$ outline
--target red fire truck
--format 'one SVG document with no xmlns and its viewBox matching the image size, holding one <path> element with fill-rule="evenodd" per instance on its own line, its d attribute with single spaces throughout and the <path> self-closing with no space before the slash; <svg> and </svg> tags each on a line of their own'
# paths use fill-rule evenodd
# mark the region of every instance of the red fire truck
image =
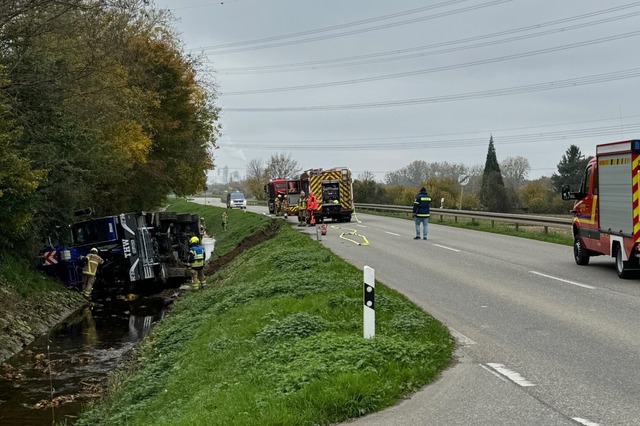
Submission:
<svg viewBox="0 0 640 426">
<path fill-rule="evenodd" d="M 264 186 L 265 193 L 267 197 L 267 201 L 269 213 L 274 214 L 276 213 L 276 199 L 279 194 L 283 196 L 287 200 L 288 206 L 287 215 L 296 215 L 296 208 L 298 203 L 300 192 L 300 181 L 295 179 L 280 178 L 276 178 L 271 180 Z"/>
<path fill-rule="evenodd" d="M 596 146 L 596 156 L 587 165 L 579 192 L 572 192 L 567 184 L 562 187 L 562 198 L 566 200 L 575 199 L 573 214 L 574 259 L 578 265 L 587 265 L 591 256 L 605 255 L 614 257 L 617 274 L 621 278 L 628 278 L 632 271 L 640 269 L 640 186 L 640 139 L 604 144 Z"/>
</svg>

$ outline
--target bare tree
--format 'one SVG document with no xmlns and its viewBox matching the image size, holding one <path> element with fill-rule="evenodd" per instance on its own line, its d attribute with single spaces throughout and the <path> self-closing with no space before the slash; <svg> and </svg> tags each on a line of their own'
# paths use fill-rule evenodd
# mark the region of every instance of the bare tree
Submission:
<svg viewBox="0 0 640 426">
<path fill-rule="evenodd" d="M 252 159 L 247 165 L 247 175 L 245 181 L 245 186 L 253 196 L 259 200 L 264 200 L 265 196 L 264 187 L 268 180 L 267 172 L 262 159 Z"/>
<path fill-rule="evenodd" d="M 263 179 L 265 171 L 264 163 L 262 159 L 252 159 L 246 166 L 247 170 L 247 174 L 246 178 L 249 179 L 255 178 L 258 179 Z"/>
<path fill-rule="evenodd" d="M 373 172 L 369 171 L 364 171 L 363 173 L 358 175 L 357 179 L 361 181 L 375 181 L 375 175 Z"/>
<path fill-rule="evenodd" d="M 519 188 L 523 184 L 531 169 L 528 159 L 520 156 L 508 157 L 503 160 L 500 165 L 500 169 L 506 181 L 507 185 L 515 189 Z"/>
<path fill-rule="evenodd" d="M 272 155 L 268 161 L 266 169 L 267 169 L 269 178 L 286 177 L 293 177 L 298 175 L 301 173 L 302 169 L 297 160 L 291 159 L 291 153 L 287 154 L 280 153 Z"/>
</svg>

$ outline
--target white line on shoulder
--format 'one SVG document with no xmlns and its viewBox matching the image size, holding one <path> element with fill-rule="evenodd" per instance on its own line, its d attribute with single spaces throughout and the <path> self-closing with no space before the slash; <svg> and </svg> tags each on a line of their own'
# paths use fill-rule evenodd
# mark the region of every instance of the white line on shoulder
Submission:
<svg viewBox="0 0 640 426">
<path fill-rule="evenodd" d="M 434 244 L 434 246 L 448 250 L 456 252 L 460 252 L 460 250 L 445 246 L 437 244 Z"/>
<path fill-rule="evenodd" d="M 573 420 L 585 426 L 599 426 L 599 424 L 597 423 L 592 422 L 586 419 L 581 418 L 577 417 L 574 417 Z"/>
<path fill-rule="evenodd" d="M 570 284 L 589 289 L 595 289 L 596 287 L 567 280 L 549 275 L 545 274 L 535 271 L 528 271 L 533 274 L 534 274 L 551 279 L 562 282 Z"/>
<path fill-rule="evenodd" d="M 487 363 L 488 367 L 489 366 L 499 373 L 506 377 L 513 382 L 523 387 L 527 387 L 536 386 L 518 373 L 514 371 L 509 369 L 502 364 L 498 363 Z"/>
</svg>

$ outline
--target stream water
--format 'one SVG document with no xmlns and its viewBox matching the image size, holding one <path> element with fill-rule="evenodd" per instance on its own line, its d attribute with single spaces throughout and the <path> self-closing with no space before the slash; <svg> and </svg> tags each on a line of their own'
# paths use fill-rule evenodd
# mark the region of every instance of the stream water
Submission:
<svg viewBox="0 0 640 426">
<path fill-rule="evenodd" d="M 58 421 L 72 424 L 84 405 L 100 396 L 105 388 L 108 374 L 124 363 L 130 350 L 147 334 L 155 323 L 164 316 L 167 299 L 159 296 L 152 296 L 130 301 L 120 298 L 97 300 L 95 305 L 78 311 L 46 335 L 38 339 L 0 366 L 0 425 L 51 425 Z"/>
</svg>

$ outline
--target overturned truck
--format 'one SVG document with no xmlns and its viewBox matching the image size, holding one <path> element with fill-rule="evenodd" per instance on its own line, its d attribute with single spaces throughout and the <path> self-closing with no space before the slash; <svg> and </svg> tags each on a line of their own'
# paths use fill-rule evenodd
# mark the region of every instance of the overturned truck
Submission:
<svg viewBox="0 0 640 426">
<path fill-rule="evenodd" d="M 194 214 L 178 214 L 174 212 L 135 212 L 84 220 L 70 225 L 70 243 L 58 245 L 49 244 L 42 248 L 39 255 L 41 268 L 49 274 L 58 277 L 68 285 L 75 287 L 81 286 L 83 262 L 81 260 L 94 246 L 105 262 L 100 268 L 96 281 L 96 287 L 124 287 L 132 291 L 152 291 L 184 283 L 190 275 L 189 258 L 189 241 L 194 235 L 200 239 L 200 217 Z"/>
</svg>

